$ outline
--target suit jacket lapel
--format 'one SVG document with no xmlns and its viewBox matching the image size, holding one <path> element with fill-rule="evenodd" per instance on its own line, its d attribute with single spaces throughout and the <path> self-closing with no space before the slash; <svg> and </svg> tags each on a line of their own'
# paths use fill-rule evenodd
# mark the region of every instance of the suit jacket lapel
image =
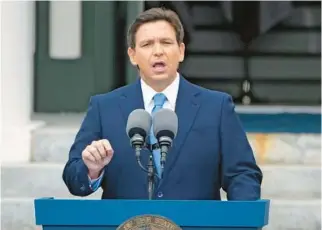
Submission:
<svg viewBox="0 0 322 230">
<path fill-rule="evenodd" d="M 133 84 L 129 85 L 127 89 L 121 94 L 119 102 L 119 105 L 122 112 L 125 123 L 126 125 L 129 114 L 134 110 L 139 108 L 144 109 L 144 105 L 142 92 L 141 87 L 140 80 L 138 79 Z"/>
<path fill-rule="evenodd" d="M 173 145 L 168 154 L 164 172 L 164 176 L 161 181 L 160 186 L 166 179 L 178 158 L 181 153 L 181 149 L 192 126 L 200 106 L 200 97 L 198 97 L 201 91 L 198 88 L 187 81 L 181 76 L 175 111 L 178 117 L 178 131 L 177 135 L 174 140 Z"/>
</svg>

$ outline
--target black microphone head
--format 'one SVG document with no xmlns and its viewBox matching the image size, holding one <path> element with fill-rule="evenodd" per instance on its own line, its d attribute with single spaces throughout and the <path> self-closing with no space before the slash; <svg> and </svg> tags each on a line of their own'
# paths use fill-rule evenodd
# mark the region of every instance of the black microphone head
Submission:
<svg viewBox="0 0 322 230">
<path fill-rule="evenodd" d="M 175 112 L 169 109 L 161 109 L 155 113 L 153 117 L 153 130 L 154 136 L 158 139 L 161 137 L 168 137 L 172 139 L 174 139 L 177 133 L 178 127 L 178 118 Z"/>
<path fill-rule="evenodd" d="M 149 113 L 143 109 L 136 109 L 129 114 L 127 122 L 126 130 L 127 134 L 130 139 L 136 134 L 138 134 L 142 136 L 145 139 L 148 134 L 150 131 L 152 123 L 152 119 Z"/>
</svg>

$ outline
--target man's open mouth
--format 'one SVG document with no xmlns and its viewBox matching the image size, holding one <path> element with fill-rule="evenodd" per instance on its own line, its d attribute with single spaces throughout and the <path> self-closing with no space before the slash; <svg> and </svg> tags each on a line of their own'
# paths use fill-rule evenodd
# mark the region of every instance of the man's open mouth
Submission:
<svg viewBox="0 0 322 230">
<path fill-rule="evenodd" d="M 166 67 L 166 63 L 162 61 L 160 61 L 153 63 L 153 64 L 152 66 L 154 71 L 160 73 L 165 71 Z"/>
</svg>

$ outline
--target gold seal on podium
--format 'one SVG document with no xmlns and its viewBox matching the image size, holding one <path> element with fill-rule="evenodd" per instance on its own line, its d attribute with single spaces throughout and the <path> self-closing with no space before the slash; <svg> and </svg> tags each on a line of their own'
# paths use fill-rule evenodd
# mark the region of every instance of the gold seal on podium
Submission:
<svg viewBox="0 0 322 230">
<path fill-rule="evenodd" d="M 182 230 L 180 227 L 170 220 L 166 218 L 161 216 L 151 215 L 141 215 L 132 218 L 126 221 L 117 228 L 117 230 Z"/>
</svg>

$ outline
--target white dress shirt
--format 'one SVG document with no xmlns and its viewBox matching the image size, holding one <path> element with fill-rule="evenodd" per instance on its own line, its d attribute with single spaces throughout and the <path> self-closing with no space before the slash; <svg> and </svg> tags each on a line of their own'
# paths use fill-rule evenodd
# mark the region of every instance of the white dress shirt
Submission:
<svg viewBox="0 0 322 230">
<path fill-rule="evenodd" d="M 159 93 L 163 93 L 166 97 L 167 99 L 164 104 L 163 107 L 164 108 L 170 109 L 174 111 L 175 109 L 176 101 L 179 88 L 179 84 L 180 80 L 179 74 L 177 72 L 177 76 L 175 79 L 166 89 Z M 145 110 L 151 114 L 152 110 L 154 106 L 154 102 L 153 99 L 154 95 L 158 93 L 144 82 L 141 77 L 141 86 Z"/>
</svg>

